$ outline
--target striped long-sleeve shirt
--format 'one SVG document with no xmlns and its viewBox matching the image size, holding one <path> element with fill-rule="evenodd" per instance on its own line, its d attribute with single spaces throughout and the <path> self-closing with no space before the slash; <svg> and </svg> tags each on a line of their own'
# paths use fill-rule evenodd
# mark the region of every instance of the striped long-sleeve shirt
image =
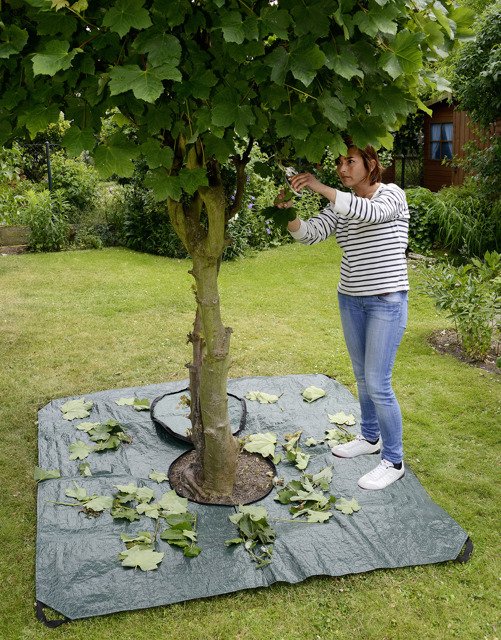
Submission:
<svg viewBox="0 0 501 640">
<path fill-rule="evenodd" d="M 338 284 L 338 291 L 351 296 L 373 295 L 409 289 L 405 252 L 408 244 L 408 229 L 409 213 L 404 191 L 394 184 L 382 184 L 371 198 L 358 197 L 350 193 L 337 191 L 335 204 L 331 203 L 316 216 L 302 222 L 299 230 L 290 234 L 302 244 L 315 244 L 334 234 L 343 251 L 340 280 Z"/>
</svg>

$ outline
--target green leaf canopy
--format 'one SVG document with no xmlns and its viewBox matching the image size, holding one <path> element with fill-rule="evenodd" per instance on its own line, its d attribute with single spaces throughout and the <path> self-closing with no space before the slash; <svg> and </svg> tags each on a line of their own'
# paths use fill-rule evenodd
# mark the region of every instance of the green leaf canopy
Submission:
<svg viewBox="0 0 501 640">
<path fill-rule="evenodd" d="M 417 108 L 424 63 L 451 50 L 455 33 L 469 35 L 464 13 L 454 9 L 450 1 L 421 0 L 411 6 L 404 0 L 390 2 L 371 0 L 362 6 L 352 1 L 317 0 L 306 4 L 300 0 L 280 0 L 276 3 L 209 0 L 199 4 L 185 0 L 132 0 L 64 2 L 6 0 L 0 27 L 0 111 L 3 143 L 19 136 L 34 136 L 63 112 L 72 124 L 63 141 L 73 155 L 90 149 L 101 177 L 131 176 L 136 158 L 143 155 L 150 171 L 149 183 L 157 199 L 193 197 L 211 184 L 194 170 L 211 175 L 210 164 L 224 162 L 251 138 L 281 156 L 302 155 L 312 162 L 319 161 L 328 145 L 339 153 L 341 132 L 351 132 L 356 143 L 381 145 L 389 130 L 398 128 L 409 112 Z M 134 136 L 98 139 L 102 118 L 111 108 L 124 115 L 134 131 Z M 391 97 L 387 112 L 368 110 L 374 94 Z"/>
</svg>

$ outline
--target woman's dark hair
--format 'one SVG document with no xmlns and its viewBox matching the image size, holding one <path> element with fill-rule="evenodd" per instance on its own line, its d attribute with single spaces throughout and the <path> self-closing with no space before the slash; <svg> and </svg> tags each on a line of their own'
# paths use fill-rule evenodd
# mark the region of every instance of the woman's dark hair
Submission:
<svg viewBox="0 0 501 640">
<path fill-rule="evenodd" d="M 377 152 L 373 146 L 367 145 L 363 150 L 355 145 L 350 137 L 346 136 L 343 140 L 348 148 L 352 147 L 357 149 L 361 155 L 366 170 L 369 171 L 369 179 L 371 185 L 381 181 L 382 175 L 384 169 L 380 162 Z M 373 169 L 370 169 L 370 161 L 375 161 Z"/>
</svg>

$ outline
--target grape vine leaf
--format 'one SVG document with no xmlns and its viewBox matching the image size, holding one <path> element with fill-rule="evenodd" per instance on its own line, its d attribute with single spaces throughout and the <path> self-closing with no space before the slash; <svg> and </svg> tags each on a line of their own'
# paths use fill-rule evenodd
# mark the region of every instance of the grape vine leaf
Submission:
<svg viewBox="0 0 501 640">
<path fill-rule="evenodd" d="M 302 392 L 302 396 L 304 400 L 310 403 L 326 395 L 326 391 L 313 385 L 311 385 Z"/>
<path fill-rule="evenodd" d="M 69 448 L 70 454 L 69 459 L 72 460 L 80 459 L 83 460 L 93 451 L 93 447 L 90 446 L 81 440 L 78 440 L 70 445 Z"/>
<path fill-rule="evenodd" d="M 46 75 L 53 76 L 60 71 L 69 69 L 73 59 L 77 54 L 82 52 L 82 49 L 76 48 L 69 52 L 69 42 L 54 40 L 46 43 L 42 52 L 34 54 L 32 59 L 33 65 L 33 75 Z"/>
<path fill-rule="evenodd" d="M 161 483 L 168 480 L 168 476 L 166 473 L 154 470 L 152 470 L 148 477 L 152 480 L 158 483 Z"/>
<path fill-rule="evenodd" d="M 37 482 L 46 481 L 44 480 L 60 478 L 61 474 L 59 469 L 52 470 L 48 470 L 40 468 L 41 467 L 36 466 L 34 472 L 34 480 Z"/>
<path fill-rule="evenodd" d="M 275 446 L 277 442 L 277 436 L 270 432 L 264 433 L 250 434 L 243 448 L 247 451 L 253 453 L 258 453 L 264 457 L 274 457 L 275 453 Z"/>
<path fill-rule="evenodd" d="M 152 24 L 148 11 L 143 8 L 144 0 L 118 0 L 106 13 L 103 19 L 103 26 L 107 26 L 113 31 L 117 33 L 122 37 L 129 32 L 131 28 L 142 29 L 149 28 Z"/>
<path fill-rule="evenodd" d="M 84 418 L 90 416 L 90 410 L 93 406 L 93 401 L 86 401 L 85 398 L 80 398 L 82 399 L 72 400 L 67 402 L 63 404 L 60 408 L 63 414 L 63 419 L 70 421 L 77 418 Z"/>
<path fill-rule="evenodd" d="M 144 571 L 149 571 L 157 569 L 159 564 L 163 559 L 165 554 L 162 552 L 156 552 L 149 549 L 145 549 L 135 545 L 125 551 L 120 553 L 119 556 L 122 563 L 122 566 L 127 567 L 139 568 Z"/>
<path fill-rule="evenodd" d="M 359 504 L 355 498 L 348 500 L 342 497 L 337 500 L 336 499 L 335 508 L 340 511 L 344 514 L 349 515 L 360 510 L 361 508 Z"/>
</svg>

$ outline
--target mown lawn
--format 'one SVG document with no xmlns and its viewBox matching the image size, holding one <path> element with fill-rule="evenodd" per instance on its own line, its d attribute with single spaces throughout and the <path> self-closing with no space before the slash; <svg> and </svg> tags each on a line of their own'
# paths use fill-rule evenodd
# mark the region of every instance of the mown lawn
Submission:
<svg viewBox="0 0 501 640">
<path fill-rule="evenodd" d="M 55 630 L 46 629 L 34 618 L 35 484 L 32 478 L 37 458 L 37 409 L 52 399 L 106 389 L 184 379 L 190 354 L 186 339 L 195 311 L 188 263 L 115 249 L 0 257 L 0 431 L 1 435 L 0 568 L 0 638 L 7 640 L 116 640 L 323 640 L 338 639 L 362 640 L 437 639 L 492 640 L 500 636 L 495 624 L 499 618 L 499 434 L 501 399 L 500 377 L 433 352 L 426 338 L 435 329 L 448 326 L 427 298 L 418 292 L 419 268 L 411 268 L 412 290 L 409 325 L 395 366 L 394 385 L 404 412 L 406 460 L 433 499 L 468 531 L 476 547 L 468 564 L 453 563 L 383 571 L 340 578 L 316 578 L 297 585 L 282 585 L 166 607 L 77 621 Z M 321 372 L 337 378 L 354 392 L 354 380 L 341 334 L 335 294 L 340 254 L 333 240 L 314 247 L 290 245 L 222 266 L 220 279 L 224 321 L 233 328 L 231 377 Z"/>
</svg>

